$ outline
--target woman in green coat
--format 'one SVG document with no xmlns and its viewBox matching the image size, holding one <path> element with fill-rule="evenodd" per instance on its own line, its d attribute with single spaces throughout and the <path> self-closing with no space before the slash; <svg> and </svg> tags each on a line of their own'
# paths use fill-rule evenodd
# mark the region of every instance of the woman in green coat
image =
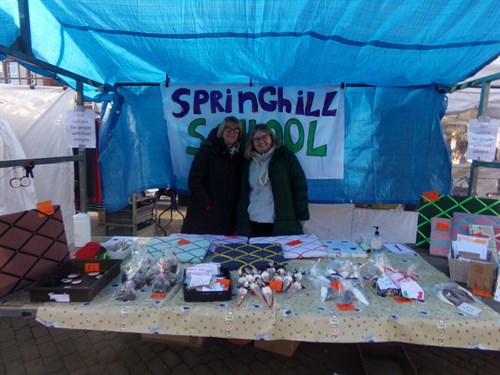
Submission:
<svg viewBox="0 0 500 375">
<path fill-rule="evenodd" d="M 304 172 L 296 156 L 284 146 L 279 145 L 273 131 L 265 125 L 258 124 L 250 132 L 244 154 L 245 161 L 243 170 L 240 199 L 238 209 L 238 233 L 252 237 L 303 234 L 302 224 L 309 219 L 307 184 Z"/>
</svg>

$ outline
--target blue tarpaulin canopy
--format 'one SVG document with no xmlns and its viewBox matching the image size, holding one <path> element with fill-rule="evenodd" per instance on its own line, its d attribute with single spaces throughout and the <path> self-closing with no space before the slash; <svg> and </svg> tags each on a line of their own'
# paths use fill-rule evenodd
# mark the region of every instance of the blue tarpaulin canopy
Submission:
<svg viewBox="0 0 500 375">
<path fill-rule="evenodd" d="M 500 54 L 500 7 L 497 0 L 471 1 L 442 0 L 416 1 L 382 0 L 334 1 L 270 1 L 108 0 L 104 1 L 86 0 L 0 0 L 0 54 L 14 58 L 42 73 L 50 71 L 75 88 L 77 81 L 83 81 L 86 98 L 106 102 L 100 135 L 100 162 L 106 207 L 112 211 L 126 204 L 129 194 L 144 189 L 171 185 L 173 181 L 169 142 L 162 111 L 159 85 L 168 78 L 173 83 L 225 84 L 254 82 L 258 84 L 292 86 L 310 86 L 346 83 L 345 167 L 344 180 L 309 180 L 310 198 L 314 202 L 397 203 L 418 203 L 420 192 L 434 190 L 448 194 L 451 183 L 451 162 L 440 129 L 440 118 L 445 111 L 446 97 L 436 87 L 458 83 L 473 75 Z M 186 186 L 174 186 L 183 192 Z"/>
</svg>

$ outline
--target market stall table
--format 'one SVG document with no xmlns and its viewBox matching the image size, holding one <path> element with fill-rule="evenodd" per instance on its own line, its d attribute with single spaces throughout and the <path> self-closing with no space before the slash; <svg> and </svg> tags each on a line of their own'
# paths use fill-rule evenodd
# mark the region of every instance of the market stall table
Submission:
<svg viewBox="0 0 500 375">
<path fill-rule="evenodd" d="M 152 298 L 149 290 L 138 291 L 136 300 L 124 302 L 116 300 L 114 296 L 121 284 L 119 277 L 110 282 L 91 302 L 79 303 L 30 303 L 27 291 L 23 291 L 3 298 L 0 304 L 0 316 L 16 312 L 21 316 L 28 316 L 36 310 L 36 319 L 44 325 L 59 328 L 189 336 L 226 338 L 230 339 L 273 340 L 343 343 L 370 342 L 394 342 L 462 348 L 476 348 L 500 351 L 500 314 L 481 302 L 475 304 L 483 311 L 477 316 L 468 315 L 439 300 L 433 291 L 434 284 L 450 281 L 443 273 L 439 272 L 418 255 L 403 255 L 387 254 L 394 268 L 405 270 L 411 262 L 416 266 L 418 281 L 425 291 L 425 301 L 397 302 L 394 298 L 377 296 L 375 290 L 367 284 L 364 292 L 370 304 L 355 303 L 355 311 L 341 311 L 333 301 L 322 302 L 317 291 L 310 288 L 308 277 L 304 277 L 305 289 L 291 298 L 277 294 L 272 309 L 254 296 L 247 297 L 240 308 L 236 307 L 235 298 L 226 302 L 184 302 L 182 290 L 179 283 L 165 298 Z M 289 262 L 289 269 L 301 269 L 308 271 L 316 260 L 296 260 Z"/>
</svg>

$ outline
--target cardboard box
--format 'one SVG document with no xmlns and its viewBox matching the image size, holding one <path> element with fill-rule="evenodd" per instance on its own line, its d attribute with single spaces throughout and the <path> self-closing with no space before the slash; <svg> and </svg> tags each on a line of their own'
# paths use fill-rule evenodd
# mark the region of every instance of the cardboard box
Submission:
<svg viewBox="0 0 500 375">
<path fill-rule="evenodd" d="M 202 348 L 204 343 L 205 337 L 197 336 L 182 336 L 178 335 L 158 334 L 141 334 L 141 338 L 143 341 L 159 343 L 173 345 L 183 346 L 195 348 Z"/>
<path fill-rule="evenodd" d="M 259 349 L 268 351 L 288 357 L 292 357 L 299 345 L 301 341 L 279 340 L 270 341 L 260 340 L 256 340 L 254 346 Z"/>
</svg>

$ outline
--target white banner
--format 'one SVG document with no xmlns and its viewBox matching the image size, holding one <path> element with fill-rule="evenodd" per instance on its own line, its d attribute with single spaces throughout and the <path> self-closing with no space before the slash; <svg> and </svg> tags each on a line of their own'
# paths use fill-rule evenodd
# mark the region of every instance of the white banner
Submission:
<svg viewBox="0 0 500 375">
<path fill-rule="evenodd" d="M 191 162 L 202 140 L 206 138 L 211 129 L 220 124 L 225 117 L 234 116 L 242 121 L 246 134 L 256 124 L 265 123 L 272 128 L 287 147 L 297 155 L 308 179 L 343 179 L 344 169 L 344 90 L 338 86 L 292 87 L 249 85 L 162 85 L 162 96 L 164 116 L 166 121 L 174 171 L 178 184 L 186 186 Z"/>
</svg>

